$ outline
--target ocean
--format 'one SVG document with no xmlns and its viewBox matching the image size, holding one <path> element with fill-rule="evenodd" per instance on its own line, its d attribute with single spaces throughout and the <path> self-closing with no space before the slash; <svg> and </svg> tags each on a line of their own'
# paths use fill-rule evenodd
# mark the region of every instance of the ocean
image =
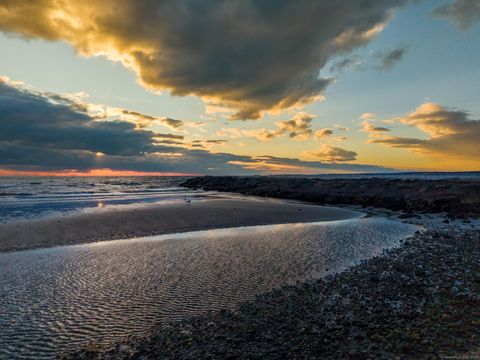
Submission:
<svg viewBox="0 0 480 360">
<path fill-rule="evenodd" d="M 52 215 L 64 214 L 87 209 L 119 205 L 153 203 L 168 199 L 172 200 L 183 197 L 185 192 L 191 193 L 191 190 L 179 187 L 179 184 L 189 178 L 183 177 L 0 177 L 0 222 L 5 222 L 16 220 L 32 219 Z"/>
<path fill-rule="evenodd" d="M 189 177 L 153 177 L 0 177 L 0 223 L 18 220 L 31 219 L 52 215 L 64 214 L 102 207 L 151 203 L 155 203 L 167 200 L 178 200 L 183 199 L 185 195 L 193 194 L 197 192 L 179 186 Z M 404 179 L 431 179 L 436 180 L 456 178 L 476 180 L 480 179 L 480 172 L 404 172 L 402 173 L 367 174 L 328 174 L 306 175 L 289 175 L 293 176 L 305 176 L 311 178 L 333 179 L 338 178 L 346 179 L 375 178 Z"/>
</svg>

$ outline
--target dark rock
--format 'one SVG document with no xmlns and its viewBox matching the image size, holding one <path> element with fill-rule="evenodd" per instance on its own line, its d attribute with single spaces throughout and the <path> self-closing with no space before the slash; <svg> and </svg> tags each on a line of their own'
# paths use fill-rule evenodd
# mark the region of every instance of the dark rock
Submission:
<svg viewBox="0 0 480 360">
<path fill-rule="evenodd" d="M 366 178 L 358 179 L 323 179 L 299 177 L 282 177 L 262 176 L 240 177 L 229 176 L 219 177 L 206 176 L 189 179 L 181 186 L 198 189 L 232 192 L 250 195 L 300 200 L 320 204 L 342 204 L 357 205 L 367 208 L 372 206 L 405 211 L 399 218 L 419 217 L 417 212 L 445 212 L 453 217 L 466 219 L 470 215 L 480 215 L 480 181 L 476 180 L 446 179 L 438 180 L 416 179 L 403 180 L 399 179 Z"/>
</svg>

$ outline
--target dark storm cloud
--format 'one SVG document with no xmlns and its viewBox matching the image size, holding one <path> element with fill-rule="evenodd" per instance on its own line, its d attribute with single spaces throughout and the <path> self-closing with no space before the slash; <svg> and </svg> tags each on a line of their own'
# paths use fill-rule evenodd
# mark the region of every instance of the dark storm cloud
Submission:
<svg viewBox="0 0 480 360">
<path fill-rule="evenodd" d="M 156 150 L 152 145 L 153 132 L 136 130 L 134 124 L 127 122 L 115 121 L 109 122 L 95 121 L 85 112 L 79 112 L 77 104 L 52 103 L 51 99 L 58 100 L 58 98 L 46 97 L 10 86 L 5 83 L 0 83 L 0 142 L 13 142 L 28 146 L 41 146 L 45 148 L 78 149 L 114 155 L 134 155 Z"/>
<path fill-rule="evenodd" d="M 0 168 L 20 170 L 39 170 L 46 171 L 102 169 L 162 172 L 171 172 L 215 174 L 254 174 L 259 172 L 254 165 L 260 162 L 256 157 L 242 156 L 225 153 L 213 153 L 202 149 L 212 145 L 222 145 L 227 140 L 217 139 L 195 140 L 189 143 L 181 135 L 157 133 L 145 130 L 128 121 L 109 121 L 107 117 L 94 118 L 88 112 L 89 105 L 74 101 L 67 96 L 37 92 L 13 82 L 3 80 L 0 76 Z M 289 159 L 288 162 L 297 162 L 299 167 L 303 166 L 321 171 L 327 168 L 321 163 Z M 351 171 L 365 171 L 363 165 L 351 165 Z M 272 157 L 269 161 L 274 165 L 287 161 Z"/>
<path fill-rule="evenodd" d="M 205 172 L 207 168 L 213 164 L 222 171 L 243 171 L 241 167 L 229 164 L 229 161 L 238 160 L 238 156 L 224 154 L 218 155 L 203 151 L 191 151 L 168 146 L 167 142 L 182 145 L 183 136 L 178 135 L 157 133 L 136 128 L 135 124 L 127 121 L 98 121 L 86 112 L 87 107 L 71 101 L 64 96 L 46 93 L 40 93 L 17 87 L 0 79 L 0 166 L 10 166 L 37 167 L 42 169 L 55 170 L 71 169 L 84 170 L 103 167 L 122 170 Z M 176 153 L 176 158 L 164 154 Z M 159 146 L 158 141 L 164 143 Z"/>
<path fill-rule="evenodd" d="M 476 22 L 480 22 L 480 1 L 476 0 L 455 0 L 455 1 L 448 3 L 442 5 L 436 8 L 432 13 L 433 16 L 439 18 L 445 18 L 450 20 L 456 24 L 460 29 L 465 31 L 469 28 Z"/>
<path fill-rule="evenodd" d="M 329 60 L 366 44 L 380 32 L 394 9 L 405 4 L 410 0 L 328 0 L 107 0 L 99 1 L 87 0 L 67 1 L 45 0 L 0 1 L 0 30 L 31 38 L 68 41 L 83 55 L 105 55 L 122 63 L 136 72 L 141 83 L 154 90 L 168 89 L 174 95 L 185 96 L 191 94 L 201 97 L 207 102 L 234 110 L 233 119 L 257 119 L 264 111 L 286 109 L 317 100 L 332 80 L 319 78 L 319 72 Z"/>
</svg>

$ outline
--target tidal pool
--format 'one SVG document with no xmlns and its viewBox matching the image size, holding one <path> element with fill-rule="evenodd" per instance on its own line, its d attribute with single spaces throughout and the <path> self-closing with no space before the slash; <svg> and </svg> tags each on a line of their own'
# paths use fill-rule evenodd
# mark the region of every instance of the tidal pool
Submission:
<svg viewBox="0 0 480 360">
<path fill-rule="evenodd" d="M 274 225 L 212 230 L 51 248 L 0 254 L 0 358 L 38 359 L 54 357 L 58 352 L 76 349 L 91 342 L 107 345 L 125 336 L 146 334 L 153 326 L 222 308 L 231 308 L 240 302 L 251 299 L 258 294 L 286 284 L 315 279 L 334 271 L 339 271 L 360 261 L 377 255 L 384 249 L 398 245 L 399 241 L 412 234 L 417 227 L 381 218 L 365 218 L 328 222 Z"/>
</svg>

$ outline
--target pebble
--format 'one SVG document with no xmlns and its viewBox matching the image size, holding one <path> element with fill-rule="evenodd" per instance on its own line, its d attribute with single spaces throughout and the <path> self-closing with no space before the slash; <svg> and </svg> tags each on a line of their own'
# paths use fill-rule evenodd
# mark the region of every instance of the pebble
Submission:
<svg viewBox="0 0 480 360">
<path fill-rule="evenodd" d="M 469 351 L 479 357 L 480 339 L 479 321 L 480 313 L 480 230 L 452 229 L 440 229 L 419 231 L 396 249 L 385 251 L 383 255 L 363 262 L 339 274 L 333 274 L 314 282 L 287 286 L 259 296 L 253 301 L 242 304 L 234 311 L 226 310 L 174 324 L 166 329 L 154 329 L 150 335 L 142 339 L 126 340 L 129 351 L 122 351 L 123 346 L 100 350 L 96 348 L 82 349 L 74 353 L 62 355 L 64 359 L 193 359 L 345 359 L 394 359 L 398 358 L 431 359 L 460 356 Z"/>
</svg>

